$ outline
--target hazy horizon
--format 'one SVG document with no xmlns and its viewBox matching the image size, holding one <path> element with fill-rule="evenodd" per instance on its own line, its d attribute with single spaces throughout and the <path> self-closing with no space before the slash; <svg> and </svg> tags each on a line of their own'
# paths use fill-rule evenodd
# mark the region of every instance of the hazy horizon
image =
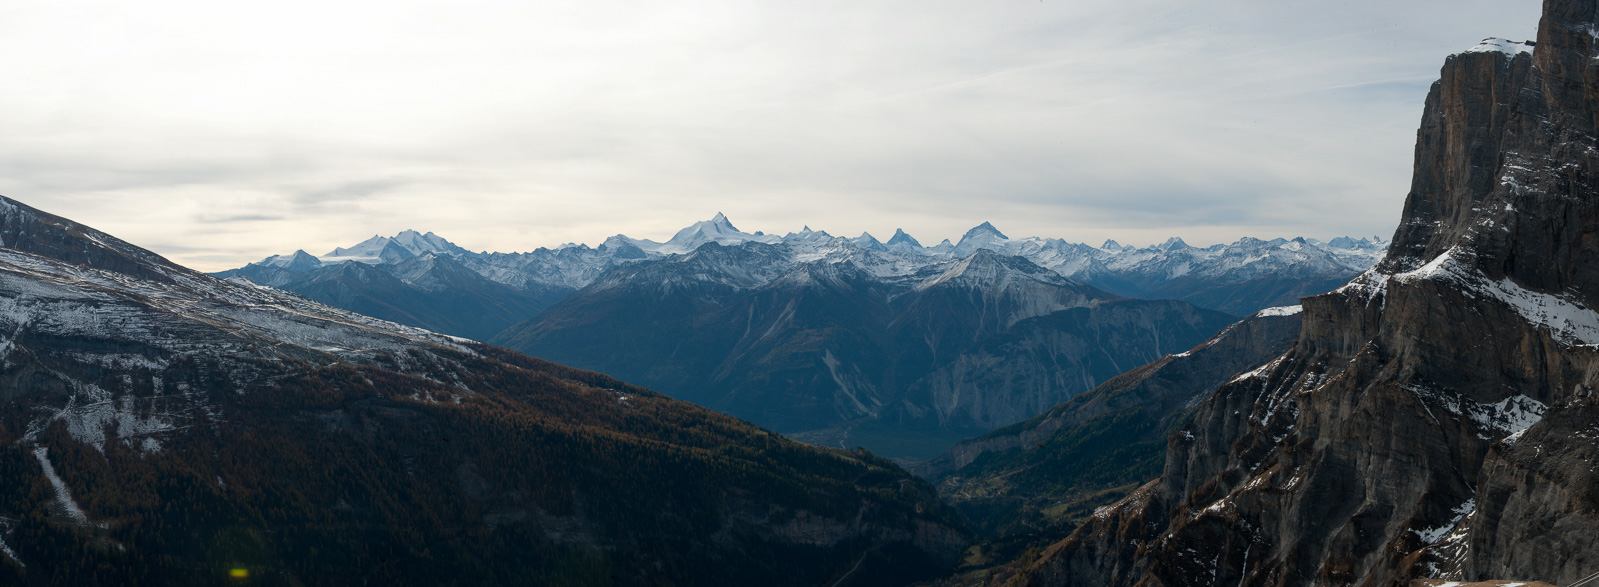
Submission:
<svg viewBox="0 0 1599 587">
<path fill-rule="evenodd" d="M 571 242 L 594 245 L 613 233 L 658 240 L 721 210 L 742 230 L 782 234 L 807 225 L 842 237 L 868 232 L 884 240 L 899 227 L 929 245 L 988 220 L 1009 235 L 1146 245 L 1177 236 L 1194 245 L 1258 238 L 1391 237 L 1410 178 L 1413 146 L 1423 100 L 1445 58 L 1487 37 L 1532 38 L 1538 2 L 1377 3 L 1284 6 L 1249 3 L 810 3 L 798 6 L 699 0 L 647 5 L 472 3 L 280 4 L 267 11 L 193 2 L 130 5 L 93 1 L 0 7 L 0 72 L 19 90 L 0 97 L 0 194 L 105 230 L 197 269 L 216 271 L 302 248 L 313 254 L 408 229 L 437 233 L 471 250 L 524 251 Z"/>
</svg>

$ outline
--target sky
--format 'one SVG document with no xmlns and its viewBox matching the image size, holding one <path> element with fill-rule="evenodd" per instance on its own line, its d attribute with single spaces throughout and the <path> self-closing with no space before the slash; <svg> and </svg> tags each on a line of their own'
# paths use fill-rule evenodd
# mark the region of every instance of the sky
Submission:
<svg viewBox="0 0 1599 587">
<path fill-rule="evenodd" d="M 988 220 L 1008 234 L 1151 245 L 1174 235 L 1200 246 L 1244 237 L 1391 236 L 1410 180 L 1415 133 L 1426 94 L 1445 58 L 1489 37 L 1533 39 L 1541 4 L 1531 0 L 1102 2 L 1046 0 L 718 1 L 281 1 L 277 2 L 12 0 L 0 11 L 0 194 L 96 227 L 194 268 L 213 272 L 300 248 L 314 254 L 407 229 L 433 231 L 471 250 L 523 251 L 570 242 L 597 244 L 613 233 L 664 241 L 678 229 L 723 211 L 741 230 L 783 234 L 807 226 L 847 237 L 868 231 L 885 240 L 899 227 L 929 245 Z"/>
</svg>

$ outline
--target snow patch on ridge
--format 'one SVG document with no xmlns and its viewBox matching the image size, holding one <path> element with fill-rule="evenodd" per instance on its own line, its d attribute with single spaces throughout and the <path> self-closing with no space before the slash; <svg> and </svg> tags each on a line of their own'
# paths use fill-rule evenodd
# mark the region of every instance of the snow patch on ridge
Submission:
<svg viewBox="0 0 1599 587">
<path fill-rule="evenodd" d="M 1458 506 L 1452 510 L 1455 515 L 1448 523 L 1437 527 L 1418 531 L 1413 529 L 1412 532 L 1416 533 L 1424 544 L 1431 545 L 1438 543 L 1446 537 L 1469 515 L 1475 510 L 1476 505 L 1474 497 Z"/>
<path fill-rule="evenodd" d="M 1335 291 L 1337 293 L 1347 295 L 1369 305 L 1371 301 L 1385 294 L 1390 276 L 1373 268 L 1366 271 Z"/>
<path fill-rule="evenodd" d="M 48 447 L 38 447 L 34 449 L 33 454 L 40 464 L 44 473 L 54 489 L 57 504 L 67 516 L 80 524 L 87 525 L 89 521 L 85 513 L 73 499 L 67 486 L 57 473 L 48 455 Z"/>
<path fill-rule="evenodd" d="M 1468 419 L 1477 424 L 1479 430 L 1496 432 L 1519 439 L 1520 434 L 1542 419 L 1548 408 L 1545 404 L 1522 394 L 1513 395 L 1495 403 L 1480 403 L 1458 394 L 1432 389 L 1422 385 L 1408 385 L 1404 388 L 1412 392 L 1421 402 L 1431 415 L 1430 404 L 1457 416 Z M 1479 432 L 1478 437 L 1484 440 L 1493 439 Z"/>
<path fill-rule="evenodd" d="M 1290 316 L 1300 314 L 1303 309 L 1302 305 L 1293 305 L 1291 306 L 1286 306 L 1267 308 L 1256 313 L 1256 316 L 1262 317 L 1283 316 Z"/>
<path fill-rule="evenodd" d="M 1582 305 L 1558 296 L 1526 289 L 1506 278 L 1491 280 L 1481 273 L 1458 259 L 1461 250 L 1457 245 L 1415 270 L 1393 275 L 1392 279 L 1404 283 L 1422 280 L 1432 280 L 1450 282 L 1462 288 L 1468 295 L 1481 294 L 1506 304 L 1531 324 L 1548 330 L 1556 341 L 1566 345 L 1599 345 L 1599 314 Z"/>
<path fill-rule="evenodd" d="M 94 385 L 71 382 L 78 390 L 66 407 L 50 419 L 63 421 L 74 440 L 88 444 L 103 452 L 106 440 L 105 428 L 115 422 L 117 437 L 130 445 L 146 452 L 158 452 L 162 446 L 152 435 L 174 430 L 175 426 L 164 418 L 165 414 L 142 414 L 135 407 L 136 399 L 130 396 L 115 398 L 108 392 Z M 135 439 L 141 439 L 138 444 L 133 443 Z"/>
<path fill-rule="evenodd" d="M 1486 53 L 1499 52 L 1511 57 L 1524 53 L 1530 54 L 1534 52 L 1535 45 L 1532 41 L 1517 42 L 1504 39 L 1490 37 L 1483 40 L 1472 48 L 1468 49 L 1463 53 Z"/>
</svg>

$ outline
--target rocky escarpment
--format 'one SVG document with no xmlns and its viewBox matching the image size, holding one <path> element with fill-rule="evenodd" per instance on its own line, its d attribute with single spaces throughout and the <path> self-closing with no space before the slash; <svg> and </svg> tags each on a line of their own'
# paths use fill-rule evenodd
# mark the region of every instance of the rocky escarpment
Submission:
<svg viewBox="0 0 1599 587">
<path fill-rule="evenodd" d="M 1594 64 L 1599 3 L 1553 0 L 1546 2 L 1537 44 L 1490 40 L 1468 52 L 1450 57 L 1427 100 L 1416 151 L 1415 173 L 1401 223 L 1386 259 L 1342 289 L 1305 300 L 1304 330 L 1294 350 L 1220 388 L 1169 441 L 1164 474 L 1051 548 L 1018 582 L 1041 585 L 1390 585 L 1415 577 L 1534 579 L 1564 584 L 1595 572 L 1599 507 L 1594 488 L 1594 388 L 1599 382 L 1599 255 L 1599 139 L 1599 68 Z"/>
</svg>

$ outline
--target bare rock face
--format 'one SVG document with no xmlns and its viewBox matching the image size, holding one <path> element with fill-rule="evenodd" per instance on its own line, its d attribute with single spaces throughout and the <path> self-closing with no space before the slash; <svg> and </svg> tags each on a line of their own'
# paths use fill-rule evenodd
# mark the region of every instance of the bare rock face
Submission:
<svg viewBox="0 0 1599 587">
<path fill-rule="evenodd" d="M 1338 291 L 1304 300 L 1303 332 L 1292 351 L 1218 389 L 1183 430 L 1169 436 L 1165 475 L 1097 516 L 1034 563 L 1020 583 L 1044 585 L 1394 585 L 1416 578 L 1540 580 L 1564 585 L 1599 570 L 1599 488 L 1592 465 L 1598 451 L 1599 319 L 1599 138 L 1599 66 L 1595 60 L 1599 2 L 1548 0 L 1535 46 L 1493 39 L 1448 59 L 1428 98 L 1418 138 L 1414 179 L 1388 258 Z"/>
</svg>

